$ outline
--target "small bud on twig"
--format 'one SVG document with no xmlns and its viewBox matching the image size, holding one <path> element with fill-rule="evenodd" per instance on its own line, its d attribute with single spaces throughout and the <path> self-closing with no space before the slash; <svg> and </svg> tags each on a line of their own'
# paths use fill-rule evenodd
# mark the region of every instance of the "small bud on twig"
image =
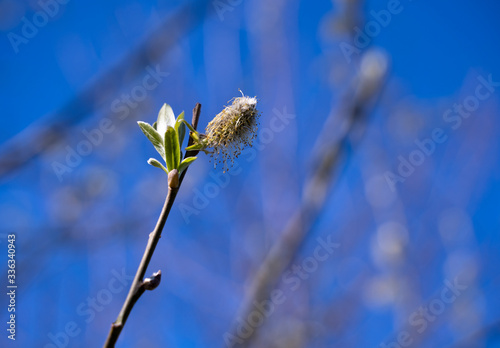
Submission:
<svg viewBox="0 0 500 348">
<path fill-rule="evenodd" d="M 168 183 L 170 188 L 178 188 L 179 186 L 179 173 L 177 169 L 172 169 L 168 174 Z"/>
<path fill-rule="evenodd" d="M 159 286 L 161 281 L 161 270 L 157 271 L 159 272 L 153 273 L 153 274 L 151 278 L 147 278 L 143 281 L 142 285 L 145 290 L 153 290 Z"/>
</svg>

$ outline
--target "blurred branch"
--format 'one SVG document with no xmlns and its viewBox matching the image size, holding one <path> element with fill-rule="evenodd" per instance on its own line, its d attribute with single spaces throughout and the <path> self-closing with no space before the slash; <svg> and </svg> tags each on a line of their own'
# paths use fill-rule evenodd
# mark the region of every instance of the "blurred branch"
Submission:
<svg viewBox="0 0 500 348">
<path fill-rule="evenodd" d="M 167 219 L 185 175 L 187 168 L 179 178 L 178 170 L 174 169 L 169 172 L 168 179 L 168 191 L 163 208 L 154 230 L 150 233 L 148 242 L 143 256 L 126 299 L 117 319 L 112 325 L 107 339 L 104 346 L 107 348 L 114 347 L 119 336 L 133 307 L 145 290 L 153 290 L 159 285 L 161 278 L 161 271 L 159 271 L 150 278 L 143 280 L 148 266 L 152 257 L 162 232 Z M 195 130 L 197 127 L 201 109 L 201 105 L 197 104 L 193 110 L 192 125 Z M 195 156 L 198 151 L 187 151 L 184 158 Z M 188 146 L 192 145 L 192 140 L 190 136 Z"/>
<path fill-rule="evenodd" d="M 364 4 L 364 0 L 333 0 L 334 5 L 335 9 L 335 14 L 331 21 L 331 26 L 337 33 L 346 35 L 354 39 L 355 34 L 354 29 L 356 27 L 361 27 L 363 22 L 362 15 L 362 9 Z"/>
<path fill-rule="evenodd" d="M 319 138 L 319 145 L 315 149 L 312 157 L 317 163 L 309 181 L 304 190 L 301 207 L 292 217 L 259 268 L 251 286 L 239 316 L 245 321 L 256 308 L 255 303 L 260 303 L 268 298 L 279 277 L 291 263 L 295 256 L 320 214 L 333 180 L 333 173 L 338 166 L 343 152 L 348 148 L 356 130 L 357 126 L 363 126 L 370 111 L 381 92 L 388 65 L 387 58 L 381 52 L 367 52 L 362 59 L 359 73 L 352 86 L 349 95 L 353 95 L 350 102 L 346 99 L 340 113 L 344 115 L 342 127 L 342 133 L 336 142 L 331 140 L 333 134 L 338 133 L 337 126 L 334 120 L 338 114 L 332 113 L 325 123 Z M 261 325 L 253 328 L 252 332 L 244 338 L 238 335 L 237 326 L 225 337 L 239 342 L 241 346 L 246 347 L 250 345 Z"/>
<path fill-rule="evenodd" d="M 69 127 L 81 121 L 99 109 L 109 100 L 110 96 L 116 95 L 125 85 L 131 82 L 148 66 L 158 61 L 163 54 L 176 44 L 183 35 L 202 21 L 205 14 L 205 0 L 185 5 L 169 18 L 144 41 L 140 46 L 126 56 L 117 64 L 92 82 L 83 90 L 59 110 L 32 124 L 4 144 L 0 150 L 0 178 L 21 167 L 42 153 L 62 140 Z"/>
<path fill-rule="evenodd" d="M 500 341 L 500 320 L 495 322 L 474 332 L 468 336 L 448 347 L 449 348 L 463 348 L 470 347 L 479 346 L 481 342 L 484 344 L 490 343 L 491 344 L 495 343 L 494 339 L 496 339 L 497 345 Z M 488 340 L 488 338 L 493 339 L 492 341 Z"/>
</svg>

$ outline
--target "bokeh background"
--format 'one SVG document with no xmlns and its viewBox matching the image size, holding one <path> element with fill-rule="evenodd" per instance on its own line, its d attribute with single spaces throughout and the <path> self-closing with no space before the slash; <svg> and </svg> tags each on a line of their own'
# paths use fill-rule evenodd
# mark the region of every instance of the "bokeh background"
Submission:
<svg viewBox="0 0 500 348">
<path fill-rule="evenodd" d="M 184 110 L 189 117 L 196 102 L 202 103 L 200 130 L 241 90 L 259 99 L 261 133 L 254 144 L 255 151 L 243 156 L 229 173 L 222 173 L 204 154 L 190 167 L 147 274 L 162 269 L 162 283 L 155 291 L 145 293 L 132 312 L 117 347 L 227 347 L 227 334 L 243 319 L 237 318 L 259 268 L 307 200 L 306 190 L 328 145 L 342 142 L 342 151 L 318 196 L 325 196 L 284 272 L 273 285 L 285 298 L 258 328 L 252 347 L 500 347 L 499 207 L 499 86 L 481 87 L 480 79 L 500 81 L 499 2 L 492 0 L 310 1 L 288 0 L 133 1 L 0 0 L 0 246 L 3 294 L 6 290 L 7 234 L 16 233 L 17 327 L 15 342 L 7 339 L 8 296 L 0 295 L 1 347 L 100 347 L 121 307 L 166 194 L 165 174 L 145 162 L 158 154 L 136 126 L 137 119 L 153 123 L 162 104 L 168 102 L 177 114 Z M 406 178 L 397 168 L 419 148 L 416 142 L 431 138 L 438 127 L 446 140 L 430 148 Z M 318 238 L 339 244 L 325 260 L 314 259 Z M 352 105 L 365 109 L 354 130 L 345 126 Z M 374 76 L 377 81 L 369 86 L 366 98 L 355 98 L 364 82 Z M 465 102 L 472 111 L 451 111 Z M 401 176 L 399 181 L 388 180 L 388 172 Z M 307 270 L 300 279 L 297 266 Z M 94 134 L 94 144 L 88 142 L 88 133 Z"/>
</svg>

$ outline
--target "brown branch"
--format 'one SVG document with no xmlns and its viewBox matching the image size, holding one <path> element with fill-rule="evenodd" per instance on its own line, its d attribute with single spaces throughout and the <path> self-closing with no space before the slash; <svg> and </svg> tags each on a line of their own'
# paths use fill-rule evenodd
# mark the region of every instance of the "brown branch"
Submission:
<svg viewBox="0 0 500 348">
<path fill-rule="evenodd" d="M 161 271 L 159 271 L 150 278 L 143 280 L 148 266 L 157 245 L 166 222 L 187 169 L 184 171 L 179 179 L 178 171 L 174 169 L 168 174 L 168 191 L 163 208 L 154 230 L 150 233 L 147 245 L 141 261 L 128 294 L 116 321 L 112 325 L 106 341 L 104 345 L 105 348 L 115 347 L 116 342 L 121 332 L 132 309 L 145 290 L 153 290 L 159 285 L 161 278 Z M 201 105 L 197 104 L 193 110 L 192 126 L 196 130 L 201 110 Z M 187 151 L 184 157 L 195 156 L 197 151 Z M 191 145 L 191 137 L 188 144 Z"/>
<path fill-rule="evenodd" d="M 339 133 L 335 128 L 339 125 L 331 120 L 338 115 L 334 112 L 326 121 L 322 132 L 319 137 L 319 143 L 312 157 L 316 159 L 316 165 L 309 181 L 304 190 L 301 207 L 292 217 L 260 266 L 251 285 L 244 304 L 238 316 L 245 321 L 254 310 L 258 310 L 255 304 L 267 300 L 278 279 L 290 264 L 322 211 L 323 206 L 333 180 L 333 174 L 337 168 L 344 151 L 349 145 L 355 133 L 355 126 L 361 126 L 366 122 L 366 118 L 379 96 L 386 72 L 386 58 L 376 53 L 368 53 L 364 58 L 365 65 L 356 78 L 348 95 L 353 96 L 351 102 L 345 102 L 341 112 L 344 116 L 345 128 L 338 140 L 331 140 L 333 134 Z M 231 339 L 241 347 L 248 347 L 255 338 L 258 331 L 263 325 L 258 325 L 243 337 L 238 337 L 238 326 L 234 326 L 225 339 Z"/>
</svg>

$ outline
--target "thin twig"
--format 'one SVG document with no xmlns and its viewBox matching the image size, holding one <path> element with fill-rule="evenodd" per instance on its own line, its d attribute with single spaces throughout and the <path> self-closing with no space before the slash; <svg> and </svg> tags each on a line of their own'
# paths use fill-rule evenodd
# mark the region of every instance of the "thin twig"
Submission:
<svg viewBox="0 0 500 348">
<path fill-rule="evenodd" d="M 179 173 L 172 171 L 169 174 L 169 180 L 168 191 L 163 208 L 154 230 L 150 233 L 148 242 L 140 264 L 137 271 L 126 299 L 116 321 L 112 325 L 106 341 L 103 347 L 108 348 L 114 347 L 119 336 L 133 307 L 145 290 L 152 290 L 159 285 L 161 278 L 161 271 L 159 271 L 150 278 L 143 280 L 147 269 L 157 244 L 160 238 L 165 224 L 187 169 L 182 173 L 178 183 L 173 184 L 172 178 Z M 196 130 L 201 110 L 201 105 L 197 104 L 193 110 L 192 126 Z M 187 151 L 184 157 L 195 156 L 198 151 Z M 191 146 L 191 137 L 188 143 Z"/>
</svg>

